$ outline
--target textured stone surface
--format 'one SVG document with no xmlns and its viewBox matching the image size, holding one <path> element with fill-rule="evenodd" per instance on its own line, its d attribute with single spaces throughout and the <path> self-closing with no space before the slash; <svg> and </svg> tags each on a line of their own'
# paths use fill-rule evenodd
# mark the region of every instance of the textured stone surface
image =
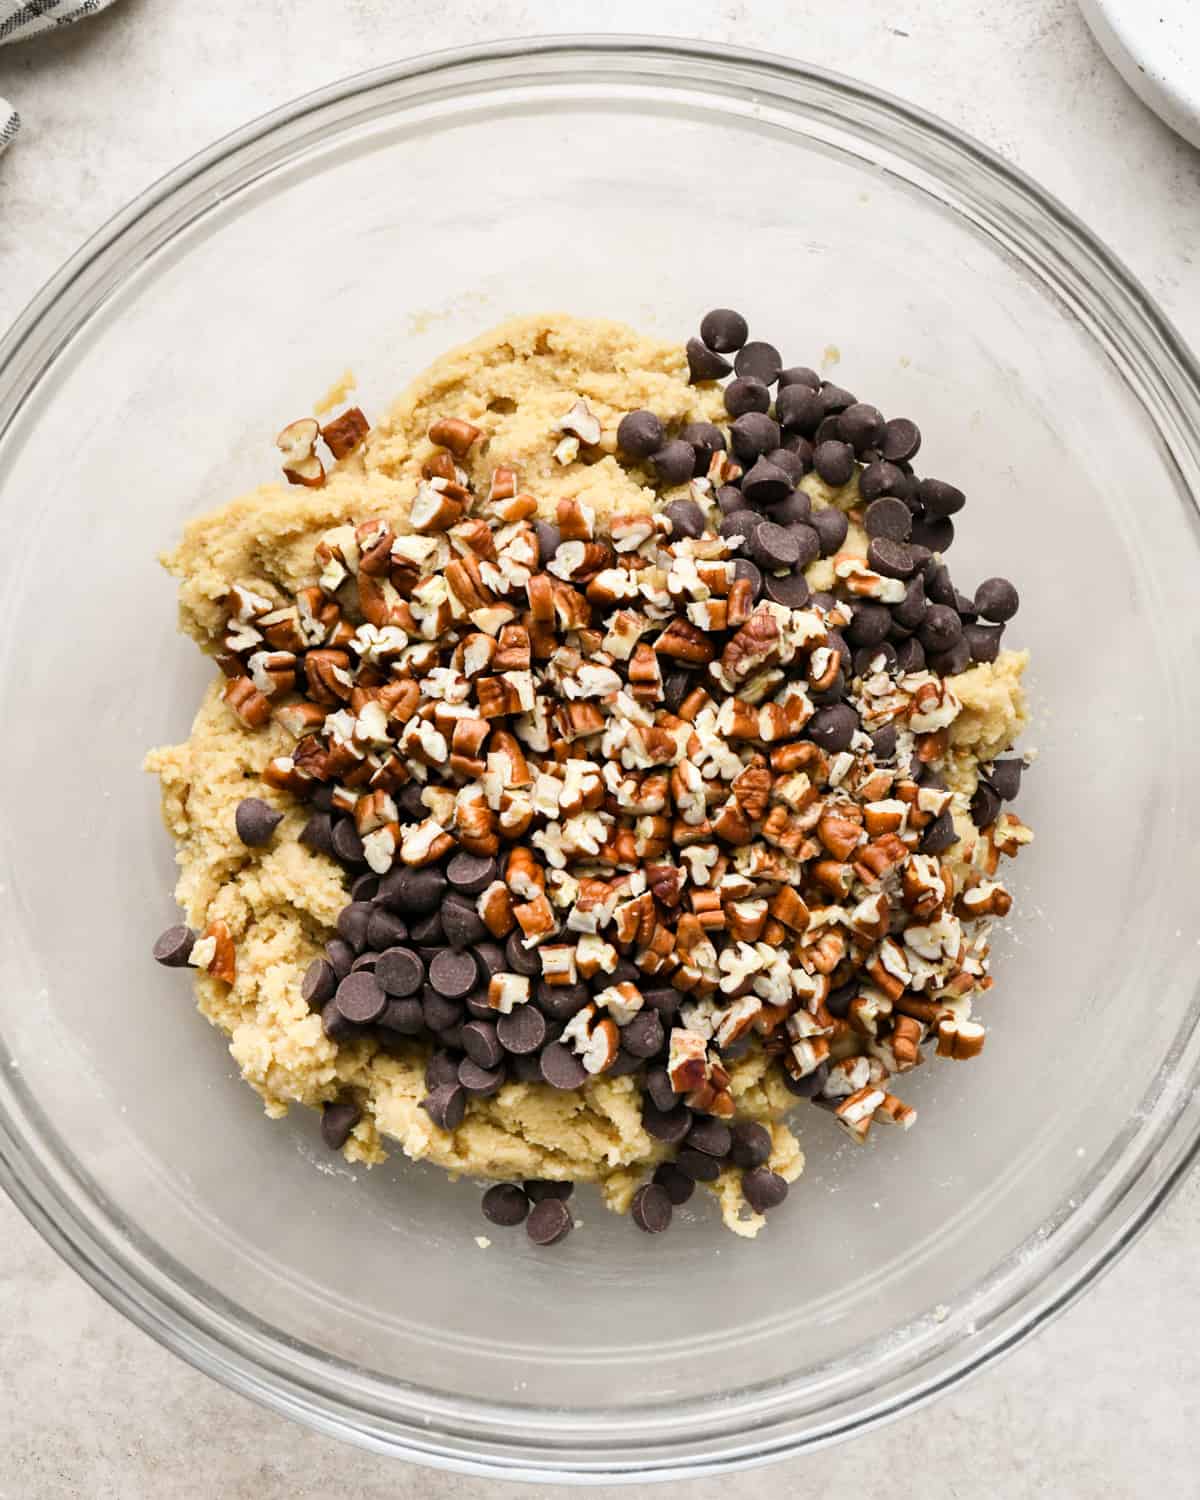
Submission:
<svg viewBox="0 0 1200 1500">
<path fill-rule="evenodd" d="M 0 51 L 0 91 L 23 111 L 22 137 L 0 161 L 0 327 L 92 230 L 162 172 L 252 116 L 344 74 L 423 50 L 545 30 L 651 30 L 790 53 L 855 75 L 921 104 L 975 134 L 1049 187 L 1128 262 L 1195 345 L 1200 342 L 1200 155 L 1175 138 L 1128 91 L 1094 44 L 1071 0 L 855 0 L 851 5 L 767 5 L 731 0 L 609 0 L 602 12 L 573 0 L 547 6 L 510 0 L 466 0 L 438 10 L 411 0 L 261 0 L 256 6 L 216 0 L 199 9 L 180 0 L 122 0 L 102 17 L 51 38 Z M 736 1500 L 919 1491 L 924 1500 L 1145 1497 L 1193 1492 L 1200 1456 L 1194 1414 L 1200 1364 L 1192 1329 L 1200 1310 L 1200 1184 L 1194 1178 L 1138 1246 L 1096 1290 L 1029 1346 L 929 1409 L 859 1441 L 770 1469 L 688 1485 L 688 1500 Z M 0 1202 L 0 1500 L 267 1499 L 344 1492 L 363 1500 L 480 1500 L 495 1489 L 485 1481 L 440 1475 L 357 1452 L 284 1422 L 216 1386 L 135 1331 L 63 1265 L 6 1202 Z M 568 1494 L 518 1483 L 505 1496 Z"/>
</svg>

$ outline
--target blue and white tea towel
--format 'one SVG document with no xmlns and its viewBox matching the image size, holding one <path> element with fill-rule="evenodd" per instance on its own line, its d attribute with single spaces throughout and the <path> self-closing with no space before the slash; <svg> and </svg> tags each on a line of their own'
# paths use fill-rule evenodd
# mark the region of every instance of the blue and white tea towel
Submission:
<svg viewBox="0 0 1200 1500">
<path fill-rule="evenodd" d="M 114 0 L 0 0 L 0 44 L 22 40 L 41 32 L 69 25 L 106 8 Z M 0 98 L 0 153 L 14 139 L 19 129 L 20 121 L 18 113 L 7 100 Z"/>
</svg>

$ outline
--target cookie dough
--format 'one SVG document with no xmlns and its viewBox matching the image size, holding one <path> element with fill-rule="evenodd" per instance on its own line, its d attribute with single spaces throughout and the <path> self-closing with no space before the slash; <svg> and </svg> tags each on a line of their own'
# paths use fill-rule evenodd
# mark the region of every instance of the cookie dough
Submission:
<svg viewBox="0 0 1200 1500">
<path fill-rule="evenodd" d="M 232 986 L 199 972 L 196 981 L 200 1010 L 226 1033 L 237 1066 L 276 1118 L 296 1103 L 315 1107 L 352 1091 L 364 1109 L 344 1148 L 351 1161 L 380 1162 L 389 1143 L 458 1175 L 504 1179 L 539 1178 L 598 1182 L 610 1207 L 626 1212 L 634 1191 L 665 1150 L 642 1129 L 637 1081 L 630 1077 L 595 1079 L 578 1092 L 562 1093 L 541 1084 L 508 1082 L 491 1098 L 474 1098 L 460 1127 L 442 1132 L 418 1106 L 424 1094 L 425 1047 L 383 1051 L 369 1039 L 333 1044 L 299 993 L 301 977 L 326 940 L 346 899 L 341 867 L 295 840 L 307 814 L 289 797 L 263 787 L 258 775 L 272 756 L 287 753 L 293 741 L 276 723 L 254 734 L 242 728 L 221 699 L 219 677 L 205 697 L 185 743 L 152 751 L 145 764 L 161 781 L 164 820 L 178 847 L 178 899 L 193 929 L 221 918 L 237 944 L 237 974 Z M 439 416 L 463 417 L 486 431 L 465 462 L 479 486 L 499 463 L 513 465 L 547 517 L 562 498 L 578 498 L 598 513 L 655 508 L 674 493 L 650 488 L 647 474 L 616 457 L 614 438 L 622 414 L 650 407 L 667 423 L 724 419 L 719 387 L 689 385 L 684 350 L 607 321 L 548 316 L 517 319 L 442 357 L 409 388 L 356 454 L 336 465 L 319 490 L 269 483 L 195 521 L 163 563 L 179 580 L 182 627 L 208 650 L 216 650 L 232 585 L 247 582 L 269 595 L 313 583 L 313 547 L 323 532 L 348 521 L 378 516 L 404 532 L 422 466 L 435 452 L 426 431 Z M 978 764 L 1009 745 L 1025 723 L 1021 654 L 1003 651 L 995 663 L 973 667 L 952 682 L 964 710 L 951 730 L 953 787 L 971 793 Z M 791 1181 L 803 1170 L 803 1153 L 782 1118 L 795 1103 L 776 1068 L 756 1051 L 731 1068 L 738 1114 L 771 1123 L 773 1169 Z M 603 439 L 586 461 L 561 462 L 555 457 L 555 424 L 580 396 L 601 421 Z M 233 815 L 241 798 L 261 795 L 284 815 L 276 837 L 264 848 L 248 848 L 237 838 Z M 726 1223 L 740 1233 L 754 1233 L 764 1221 L 745 1206 L 735 1172 L 712 1184 Z M 856 481 L 837 492 L 808 475 L 813 504 L 856 505 Z M 866 551 L 863 529 L 852 521 L 845 550 Z M 814 589 L 826 586 L 827 562 L 816 562 L 809 574 Z"/>
</svg>

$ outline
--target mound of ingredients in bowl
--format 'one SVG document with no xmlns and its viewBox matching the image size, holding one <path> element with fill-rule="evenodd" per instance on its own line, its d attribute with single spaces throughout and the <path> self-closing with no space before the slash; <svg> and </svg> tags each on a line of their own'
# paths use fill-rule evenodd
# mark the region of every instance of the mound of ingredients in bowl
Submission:
<svg viewBox="0 0 1200 1500">
<path fill-rule="evenodd" d="M 185 743 L 150 753 L 178 856 L 184 921 L 157 940 L 156 959 L 195 971 L 199 1004 L 274 1117 L 298 1102 L 321 1110 L 324 1142 L 353 1161 L 379 1163 L 389 1142 L 454 1174 L 492 1180 L 483 1212 L 550 1245 L 571 1230 L 571 1185 L 595 1181 L 609 1206 L 656 1233 L 702 1183 L 736 1233 L 756 1234 L 804 1166 L 788 1117 L 802 1098 L 828 1110 L 853 1140 L 916 1121 L 901 1084 L 927 1057 L 969 1060 L 985 1045 L 973 1004 L 988 988 L 989 932 L 1012 906 L 997 867 L 1032 837 L 1011 810 L 1025 761 L 1007 753 L 1026 719 L 1020 679 L 1028 657 L 1000 643 L 1019 596 L 1001 577 L 961 594 L 945 563 L 964 493 L 914 470 L 921 434 L 756 340 L 739 314 L 719 308 L 684 349 L 610 322 L 557 316 L 519 318 L 440 358 L 374 428 L 359 409 L 293 421 L 278 437 L 285 477 L 194 521 L 165 565 L 181 580 L 181 624 L 220 667 Z"/>
</svg>

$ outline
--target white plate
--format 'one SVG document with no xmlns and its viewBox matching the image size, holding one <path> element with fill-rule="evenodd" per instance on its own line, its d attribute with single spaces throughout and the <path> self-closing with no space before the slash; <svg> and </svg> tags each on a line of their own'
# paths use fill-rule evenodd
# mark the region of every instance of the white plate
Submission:
<svg viewBox="0 0 1200 1500">
<path fill-rule="evenodd" d="M 1080 0 L 1081 9 L 1099 44 L 1127 83 L 1167 124 L 1194 145 L 1200 147 L 1200 0 Z"/>
</svg>

